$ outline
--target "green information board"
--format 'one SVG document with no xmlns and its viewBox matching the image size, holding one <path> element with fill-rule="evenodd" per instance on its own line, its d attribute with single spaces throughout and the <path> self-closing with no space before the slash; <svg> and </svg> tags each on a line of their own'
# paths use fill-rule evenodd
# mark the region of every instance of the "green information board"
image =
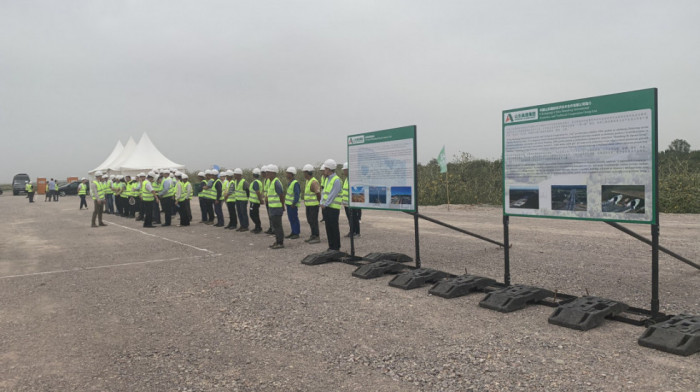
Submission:
<svg viewBox="0 0 700 392">
<path fill-rule="evenodd" d="M 502 135 L 503 139 L 503 215 L 559 218 L 656 224 L 656 213 L 657 89 L 642 90 L 515 109 L 503 111 Z"/>
<path fill-rule="evenodd" d="M 352 135 L 347 136 L 347 151 L 349 175 L 349 206 L 353 208 L 395 210 L 415 212 L 417 203 L 416 178 L 416 125 Z"/>
</svg>

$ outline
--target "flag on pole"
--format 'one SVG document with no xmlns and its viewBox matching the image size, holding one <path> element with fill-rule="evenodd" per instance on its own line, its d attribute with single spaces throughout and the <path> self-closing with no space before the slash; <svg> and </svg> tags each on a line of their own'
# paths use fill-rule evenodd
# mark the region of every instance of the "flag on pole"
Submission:
<svg viewBox="0 0 700 392">
<path fill-rule="evenodd" d="M 443 147 L 437 158 L 437 161 L 440 167 L 440 173 L 446 173 L 447 171 L 447 164 L 445 154 L 445 148 L 443 145 Z"/>
</svg>

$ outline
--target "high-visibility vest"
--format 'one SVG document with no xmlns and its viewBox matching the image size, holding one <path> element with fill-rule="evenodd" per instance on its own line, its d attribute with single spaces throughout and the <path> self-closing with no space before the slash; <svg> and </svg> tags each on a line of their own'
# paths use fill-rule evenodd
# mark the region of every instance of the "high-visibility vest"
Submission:
<svg viewBox="0 0 700 392">
<path fill-rule="evenodd" d="M 314 176 L 310 180 L 306 181 L 305 185 L 304 198 L 304 202 L 305 206 L 317 206 L 319 205 L 319 201 L 316 194 L 312 192 L 311 191 L 311 186 L 314 182 L 318 182 Z"/>
<path fill-rule="evenodd" d="M 202 197 L 213 200 L 216 199 L 216 191 L 214 187 L 213 188 L 214 180 L 207 180 L 206 185 L 207 186 L 211 188 L 205 190 L 205 189 L 200 193 Z"/>
<path fill-rule="evenodd" d="M 256 179 L 250 184 L 249 189 L 249 197 L 248 199 L 250 203 L 253 203 L 260 204 L 260 201 L 258 197 L 257 193 L 254 189 L 254 184 L 258 183 L 258 191 L 262 191 L 262 182 L 258 179 Z"/>
<path fill-rule="evenodd" d="M 321 189 L 323 190 L 327 184 L 328 178 L 324 175 L 321 176 L 320 185 Z"/>
<path fill-rule="evenodd" d="M 86 190 L 86 185 L 84 183 L 80 183 L 78 187 L 78 195 L 86 195 L 87 191 Z"/>
<path fill-rule="evenodd" d="M 112 187 L 113 187 L 113 183 L 112 180 L 108 180 L 106 184 L 105 191 L 104 189 L 105 194 L 112 194 L 114 193 Z"/>
<path fill-rule="evenodd" d="M 268 189 L 267 188 L 268 208 L 279 208 L 283 207 L 279 196 L 276 191 L 276 184 L 279 183 L 281 184 L 279 178 L 275 178 L 269 182 Z"/>
<path fill-rule="evenodd" d="M 180 195 L 178 199 L 176 200 L 179 202 L 181 202 L 187 199 L 186 184 L 186 183 L 182 181 L 178 181 L 177 183 L 177 187 L 180 191 Z"/>
<path fill-rule="evenodd" d="M 342 190 L 341 192 L 342 196 L 341 200 L 342 204 L 347 206 L 349 203 L 348 204 L 349 198 L 349 193 L 348 180 L 347 177 L 344 181 Z"/>
<path fill-rule="evenodd" d="M 263 196 L 263 197 L 267 197 L 270 180 L 266 178 L 264 181 Z"/>
<path fill-rule="evenodd" d="M 222 197 L 227 194 L 227 193 L 232 182 L 235 182 L 233 181 L 234 180 L 230 181 L 226 179 L 222 181 Z M 227 203 L 229 199 L 230 198 L 226 198 Z"/>
<path fill-rule="evenodd" d="M 333 188 L 334 184 L 340 180 L 336 174 L 331 179 L 326 181 L 326 184 L 323 190 L 323 200 L 327 200 L 330 193 Z M 336 209 L 341 209 L 342 200 L 341 191 L 336 196 L 331 202 L 328 207 Z"/>
<path fill-rule="evenodd" d="M 151 184 L 153 189 L 156 193 L 156 195 L 160 196 L 160 193 L 163 189 L 162 178 L 159 182 L 157 181 L 152 182 Z"/>
<path fill-rule="evenodd" d="M 176 193 L 176 180 L 175 182 L 172 178 L 168 178 L 168 179 L 162 181 L 164 182 L 169 179 L 170 181 L 170 187 L 164 196 L 165 197 L 174 197 Z M 164 188 L 163 184 L 162 186 L 161 184 L 162 188 Z"/>
<path fill-rule="evenodd" d="M 31 183 L 27 183 L 25 187 L 25 189 L 28 193 L 33 192 L 33 187 Z"/>
<path fill-rule="evenodd" d="M 246 182 L 245 179 L 241 178 L 241 179 L 236 181 L 235 188 L 235 200 L 238 201 L 243 201 L 247 202 L 248 200 L 248 196 L 246 196 L 246 192 L 245 187 Z"/>
<path fill-rule="evenodd" d="M 183 182 L 184 189 L 183 187 L 183 189 L 186 194 L 186 197 L 188 200 L 192 198 L 193 194 L 192 185 L 188 180 L 187 182 Z"/>
<path fill-rule="evenodd" d="M 228 183 L 228 187 L 225 192 L 228 192 L 228 197 L 226 198 L 226 202 L 234 202 L 237 200 L 236 191 L 237 182 L 234 178 L 234 180 L 232 180 Z"/>
<path fill-rule="evenodd" d="M 142 182 L 141 187 L 141 196 L 142 200 L 148 202 L 148 201 L 152 201 L 155 199 L 153 193 L 146 190 L 146 185 L 151 183 L 147 180 L 147 179 Z"/>
<path fill-rule="evenodd" d="M 105 194 L 105 190 L 106 184 L 103 184 L 103 183 L 96 180 L 92 181 L 95 185 L 96 190 L 97 194 L 93 194 L 92 196 L 93 200 L 102 199 L 104 199 Z"/>
<path fill-rule="evenodd" d="M 290 183 L 287 190 L 287 196 L 286 194 L 285 204 L 291 206 L 298 207 L 300 203 L 298 200 L 296 204 L 292 205 L 294 198 L 294 185 L 298 183 L 299 182 L 295 179 L 290 182 Z"/>
<path fill-rule="evenodd" d="M 127 190 L 126 192 L 127 186 L 128 185 L 124 182 L 120 182 L 119 184 L 118 182 L 118 187 L 121 191 L 120 193 L 120 197 L 124 198 L 128 198 L 129 196 Z"/>
</svg>

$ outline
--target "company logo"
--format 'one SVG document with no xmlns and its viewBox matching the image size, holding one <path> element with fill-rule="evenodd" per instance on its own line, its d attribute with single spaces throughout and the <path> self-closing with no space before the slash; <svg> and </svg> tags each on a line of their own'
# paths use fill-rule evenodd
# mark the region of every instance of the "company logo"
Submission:
<svg viewBox="0 0 700 392">
<path fill-rule="evenodd" d="M 348 145 L 360 144 L 364 143 L 364 135 L 360 135 L 362 136 L 357 136 L 349 137 L 348 140 Z"/>
<path fill-rule="evenodd" d="M 504 123 L 513 123 L 525 121 L 532 121 L 538 119 L 538 109 L 529 109 L 525 110 L 505 113 L 504 116 Z"/>
</svg>

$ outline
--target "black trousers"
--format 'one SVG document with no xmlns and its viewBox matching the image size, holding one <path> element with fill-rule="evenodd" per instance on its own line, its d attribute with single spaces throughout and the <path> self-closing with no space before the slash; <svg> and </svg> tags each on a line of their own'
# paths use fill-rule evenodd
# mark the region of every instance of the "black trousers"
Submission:
<svg viewBox="0 0 700 392">
<path fill-rule="evenodd" d="M 319 237 L 319 224 L 318 220 L 319 206 L 306 206 L 306 213 L 307 221 L 310 227 L 312 237 L 313 236 Z"/>
<path fill-rule="evenodd" d="M 276 243 L 281 244 L 283 244 L 284 238 L 284 231 L 282 223 L 282 215 L 275 215 L 270 217 L 272 228 L 274 231 L 276 238 Z"/>
<path fill-rule="evenodd" d="M 181 201 L 179 203 L 179 207 L 180 225 L 183 226 L 189 226 L 190 224 L 190 215 L 189 217 L 190 211 L 190 201 L 186 199 L 187 200 Z"/>
<path fill-rule="evenodd" d="M 360 229 L 361 209 L 352 209 L 348 207 L 345 207 L 345 211 L 350 227 L 350 232 L 354 234 L 359 235 L 360 233 Z"/>
<path fill-rule="evenodd" d="M 262 229 L 259 214 L 260 203 L 250 203 L 250 218 L 252 222 L 253 222 L 255 226 L 254 229 Z"/>
<path fill-rule="evenodd" d="M 215 218 L 214 207 L 214 200 L 212 199 L 205 199 L 205 203 L 207 214 L 208 220 L 209 222 L 213 222 Z"/>
<path fill-rule="evenodd" d="M 229 224 L 226 226 L 229 227 L 235 228 L 238 226 L 238 222 L 236 208 L 236 202 L 234 201 L 227 201 L 226 204 L 229 215 Z"/>
<path fill-rule="evenodd" d="M 79 195 L 80 197 L 80 209 L 84 208 L 82 207 L 88 208 L 88 206 L 86 200 L 86 195 Z"/>
<path fill-rule="evenodd" d="M 204 198 L 200 197 L 198 199 L 202 217 L 202 222 L 206 222 L 208 220 L 207 213 L 206 202 Z"/>
<path fill-rule="evenodd" d="M 170 225 L 171 223 L 172 214 L 173 208 L 173 197 L 171 196 L 169 197 L 164 197 L 160 199 L 162 208 L 163 208 L 165 220 L 165 225 Z"/>
<path fill-rule="evenodd" d="M 327 207 L 324 209 L 325 213 L 325 223 L 326 231 L 329 247 L 329 249 L 334 250 L 340 250 L 341 243 L 340 242 L 339 219 L 340 210 L 335 208 Z"/>
<path fill-rule="evenodd" d="M 157 204 L 153 201 L 142 201 L 142 205 L 144 214 L 144 222 L 143 226 L 145 227 L 149 226 L 153 226 L 153 218 L 154 208 Z"/>
</svg>

